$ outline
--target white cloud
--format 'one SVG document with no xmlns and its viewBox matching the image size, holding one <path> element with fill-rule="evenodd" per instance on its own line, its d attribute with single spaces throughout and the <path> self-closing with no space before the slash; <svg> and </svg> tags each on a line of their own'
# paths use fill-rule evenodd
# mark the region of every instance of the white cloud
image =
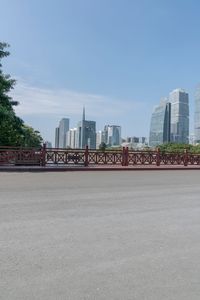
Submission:
<svg viewBox="0 0 200 300">
<path fill-rule="evenodd" d="M 66 89 L 40 88 L 32 86 L 21 80 L 20 80 L 12 92 L 13 99 L 20 101 L 20 105 L 16 107 L 16 112 L 21 116 L 48 115 L 49 117 L 52 115 L 56 116 L 61 116 L 65 115 L 70 116 L 80 115 L 84 104 L 86 108 L 87 114 L 94 118 L 102 116 L 114 117 L 121 116 L 131 111 L 137 110 L 139 106 L 141 109 L 141 103 L 134 101 L 122 101 L 105 96 L 92 94 L 88 93 L 80 93 L 75 91 L 71 91 Z"/>
<path fill-rule="evenodd" d="M 66 89 L 40 88 L 32 84 L 28 83 L 21 78 L 17 78 L 17 84 L 11 94 L 14 100 L 21 102 L 15 109 L 17 114 L 29 125 L 40 131 L 45 140 L 54 141 L 54 135 L 55 129 L 58 125 L 61 118 L 66 117 L 70 118 L 70 128 L 77 126 L 77 122 L 81 119 L 83 104 L 86 108 L 86 118 L 90 120 L 95 120 L 97 130 L 102 130 L 105 124 L 114 124 L 121 125 L 123 134 L 124 137 L 130 135 L 142 136 L 146 132 L 149 125 L 149 121 L 150 111 L 148 103 L 131 100 L 131 99 L 126 100 L 117 99 L 107 96 L 89 93 L 83 93 Z"/>
</svg>

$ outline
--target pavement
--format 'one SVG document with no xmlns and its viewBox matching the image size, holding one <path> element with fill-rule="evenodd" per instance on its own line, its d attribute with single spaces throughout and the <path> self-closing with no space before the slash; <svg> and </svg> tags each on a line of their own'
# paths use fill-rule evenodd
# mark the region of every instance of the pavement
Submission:
<svg viewBox="0 0 200 300">
<path fill-rule="evenodd" d="M 186 172 L 181 170 L 155 171 L 144 171 L 142 172 L 119 172 L 115 171 L 89 172 L 0 172 L 0 300 L 85 300 L 89 299 L 96 300 L 144 300 L 179 300 L 200 300 L 200 175 L 198 171 L 190 170 Z"/>
</svg>

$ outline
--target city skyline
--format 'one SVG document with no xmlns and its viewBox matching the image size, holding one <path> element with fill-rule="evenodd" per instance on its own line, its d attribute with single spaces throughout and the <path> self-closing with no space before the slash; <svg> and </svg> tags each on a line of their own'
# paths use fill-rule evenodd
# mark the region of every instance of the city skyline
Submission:
<svg viewBox="0 0 200 300">
<path fill-rule="evenodd" d="M 200 85 L 196 87 L 194 114 L 192 118 L 194 125 L 192 129 L 196 133 L 191 133 L 191 130 L 189 132 L 189 124 L 191 123 L 190 112 L 189 94 L 183 88 L 177 88 L 170 92 L 168 97 L 163 97 L 158 105 L 154 105 L 149 128 L 149 135 L 145 136 L 145 140 L 150 147 L 154 147 L 167 142 L 184 143 L 189 143 L 191 139 L 192 144 L 196 142 L 199 143 L 198 135 L 199 133 L 199 127 L 196 126 L 199 124 L 199 95 Z M 76 122 L 76 127 L 69 126 L 70 118 L 63 117 L 59 122 L 59 126 L 54 129 L 54 142 L 55 148 L 64 148 L 68 147 L 73 148 L 84 148 L 89 143 L 80 141 L 83 140 L 82 134 L 77 133 L 82 130 L 84 120 L 86 123 L 85 127 L 90 126 L 90 123 L 95 123 L 93 131 L 96 135 L 95 144 L 97 141 L 100 137 L 97 138 L 97 134 L 108 131 L 105 127 L 115 128 L 119 127 L 120 133 L 119 143 L 113 142 L 106 142 L 107 146 L 121 145 L 123 140 L 127 142 L 127 139 L 138 136 L 137 134 L 121 135 L 122 126 L 118 125 L 104 125 L 104 131 L 96 129 L 96 121 L 85 121 L 85 107 L 84 105 L 82 115 L 82 121 Z M 175 136 L 177 135 L 173 128 L 179 131 L 184 128 L 185 133 L 179 133 L 180 137 Z M 172 107 L 172 120 L 169 125 L 168 123 L 171 119 L 171 105 Z M 179 122 L 187 124 L 184 126 L 180 126 Z M 47 143 L 52 144 L 52 141 L 44 140 Z M 102 142 L 106 141 L 106 136 L 104 136 Z M 80 136 L 80 140 L 78 143 L 77 137 Z M 92 148 L 94 149 L 97 147 L 93 144 Z M 178 125 L 180 128 L 176 129 Z"/>
<path fill-rule="evenodd" d="M 97 2 L 90 0 L 80 1 L 60 0 L 58 5 L 53 1 L 29 1 L 13 0 L 1 3 L 2 14 L 0 22 L 0 33 L 2 41 L 8 42 L 11 46 L 10 50 L 11 56 L 2 61 L 4 71 L 17 80 L 17 84 L 12 93 L 13 98 L 21 103 L 16 109 L 17 114 L 23 118 L 25 122 L 41 132 L 44 139 L 54 142 L 54 131 L 58 121 L 64 117 L 70 117 L 72 127 L 76 127 L 76 120 L 81 118 L 80 110 L 85 104 L 87 108 L 88 119 L 95 119 L 97 124 L 97 130 L 101 130 L 105 124 L 121 124 L 123 137 L 134 135 L 148 136 L 152 109 L 159 99 L 170 91 L 178 87 L 184 88 L 190 96 L 190 133 L 194 133 L 194 96 L 196 87 L 200 81 L 199 62 L 200 42 L 197 38 L 200 26 L 200 22 L 198 14 L 200 7 L 199 1 L 195 0 L 184 2 L 180 0 L 170 0 L 165 3 L 158 0 L 127 1 L 123 2 L 114 0 Z"/>
<path fill-rule="evenodd" d="M 76 127 L 72 128 L 69 126 L 70 122 L 70 118 L 62 118 L 59 122 L 59 126 L 55 128 L 55 142 L 54 144 L 55 148 L 70 148 L 75 149 L 73 148 L 84 149 L 87 145 L 91 149 L 98 149 L 100 144 L 103 143 L 110 147 L 115 146 L 120 146 L 122 142 L 121 131 L 121 126 L 117 125 L 105 125 L 103 131 L 96 131 L 96 121 L 87 120 L 86 118 L 85 105 L 83 108 L 82 117 L 81 121 L 78 121 Z M 101 136 L 98 134 L 101 133 Z"/>
</svg>

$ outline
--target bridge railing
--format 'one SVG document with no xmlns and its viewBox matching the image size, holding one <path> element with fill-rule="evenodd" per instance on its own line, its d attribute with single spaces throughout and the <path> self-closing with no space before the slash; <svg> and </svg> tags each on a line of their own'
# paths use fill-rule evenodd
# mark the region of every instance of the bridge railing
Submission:
<svg viewBox="0 0 200 300">
<path fill-rule="evenodd" d="M 11 147 L 6 147 L 0 146 L 0 165 L 43 165 L 42 156 L 43 151 L 42 149 L 44 148 L 35 149 L 37 148 L 31 148 Z"/>
<path fill-rule="evenodd" d="M 77 165 L 75 164 L 84 165 L 85 163 L 85 152 L 87 152 L 83 149 L 71 149 L 51 148 L 47 148 L 45 151 L 45 164 L 50 165 L 54 164 L 55 165 L 64 165 L 62 164 L 69 165 Z"/>
<path fill-rule="evenodd" d="M 123 166 L 146 165 L 153 165 L 157 166 L 164 165 L 200 165 L 200 154 L 189 153 L 186 149 L 182 153 L 168 152 L 161 152 L 159 149 L 155 151 L 150 150 L 144 151 L 132 150 L 125 148 L 118 150 L 104 150 L 106 151 L 87 149 L 75 149 L 47 148 L 44 144 L 43 147 L 36 149 L 31 148 L 9 147 L 0 147 L 0 165 L 38 165 L 42 166 L 51 165 L 80 165 L 84 166 L 95 165 L 119 165 Z"/>
</svg>

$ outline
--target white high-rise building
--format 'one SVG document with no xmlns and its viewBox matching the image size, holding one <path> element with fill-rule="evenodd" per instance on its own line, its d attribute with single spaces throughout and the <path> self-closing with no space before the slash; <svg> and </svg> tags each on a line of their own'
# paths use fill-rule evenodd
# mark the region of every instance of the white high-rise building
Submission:
<svg viewBox="0 0 200 300">
<path fill-rule="evenodd" d="M 100 144 L 105 143 L 105 136 L 104 131 L 98 131 L 96 134 L 96 148 L 99 149 Z"/>
<path fill-rule="evenodd" d="M 189 98 L 188 93 L 187 93 L 182 89 L 176 89 L 171 92 L 169 96 L 169 100 L 171 104 L 171 142 L 182 143 L 189 143 Z"/>
<path fill-rule="evenodd" d="M 67 133 L 67 147 L 71 148 L 72 149 L 76 148 L 77 140 L 76 142 L 77 132 L 77 128 L 72 128 L 74 129 L 70 129 Z"/>
<path fill-rule="evenodd" d="M 69 130 L 69 118 L 64 118 L 60 120 L 59 125 L 59 148 L 65 148 L 67 144 L 67 140 L 66 139 L 67 135 L 66 134 Z"/>
</svg>

